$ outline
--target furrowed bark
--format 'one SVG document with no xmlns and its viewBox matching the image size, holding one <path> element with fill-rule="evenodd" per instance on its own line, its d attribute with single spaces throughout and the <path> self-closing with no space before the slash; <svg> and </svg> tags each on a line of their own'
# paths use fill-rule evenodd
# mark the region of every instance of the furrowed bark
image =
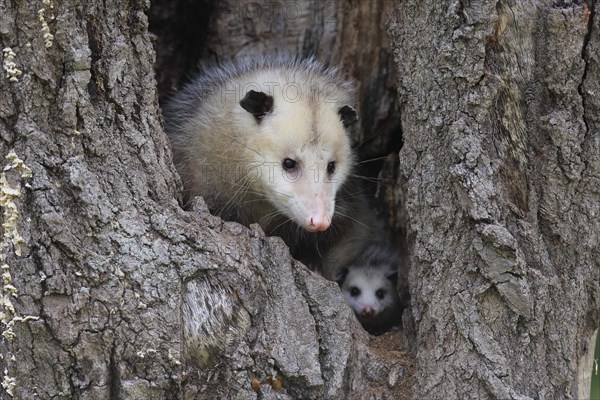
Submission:
<svg viewBox="0 0 600 400">
<path fill-rule="evenodd" d="M 598 24 L 594 2 L 509 1 L 476 3 L 424 1 L 397 3 L 394 23 L 390 27 L 399 80 L 404 146 L 400 154 L 402 181 L 405 193 L 412 270 L 410 279 L 417 333 L 417 368 L 414 398 L 441 399 L 483 399 L 586 398 L 578 387 L 578 377 L 585 368 L 579 368 L 590 352 L 589 339 L 600 323 L 599 213 L 600 137 L 598 90 Z"/>
</svg>

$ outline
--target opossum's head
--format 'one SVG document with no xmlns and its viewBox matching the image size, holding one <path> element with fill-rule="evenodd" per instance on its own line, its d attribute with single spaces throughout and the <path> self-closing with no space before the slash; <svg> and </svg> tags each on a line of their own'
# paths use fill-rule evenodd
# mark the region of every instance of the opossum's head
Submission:
<svg viewBox="0 0 600 400">
<path fill-rule="evenodd" d="M 375 258 L 367 257 L 362 257 L 349 266 L 341 268 L 338 272 L 336 278 L 341 287 L 345 299 L 357 316 L 362 320 L 366 320 L 374 318 L 387 308 L 395 305 L 399 300 L 396 287 L 397 281 L 397 259 L 395 256 L 389 257 L 390 256 L 379 257 L 375 254 Z"/>
<path fill-rule="evenodd" d="M 356 112 L 351 106 L 333 101 L 321 101 L 311 96 L 303 96 L 292 101 L 281 93 L 276 92 L 271 95 L 250 90 L 239 103 L 246 112 L 243 123 L 252 127 L 246 133 L 248 140 L 247 153 L 252 159 L 252 163 L 255 167 L 257 186 L 251 189 L 258 191 L 281 213 L 309 232 L 325 231 L 330 225 L 334 214 L 336 194 L 350 172 L 353 163 L 349 137 L 345 129 L 358 120 Z"/>
</svg>

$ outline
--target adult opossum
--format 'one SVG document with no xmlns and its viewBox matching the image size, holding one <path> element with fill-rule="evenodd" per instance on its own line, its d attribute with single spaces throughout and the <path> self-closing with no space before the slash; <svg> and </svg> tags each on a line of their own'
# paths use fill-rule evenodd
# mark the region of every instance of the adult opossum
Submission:
<svg viewBox="0 0 600 400">
<path fill-rule="evenodd" d="M 164 108 L 166 130 L 171 141 L 174 161 L 185 186 L 184 200 L 188 201 L 198 195 L 203 196 L 211 211 L 225 219 L 238 221 L 243 224 L 259 223 L 267 234 L 282 236 L 295 257 L 315 268 L 319 268 L 321 256 L 335 243 L 337 237 L 352 220 L 357 208 L 362 207 L 347 184 L 354 162 L 347 128 L 359 119 L 352 105 L 351 85 L 340 77 L 337 70 L 314 60 L 278 56 L 249 59 L 237 64 L 229 64 L 209 70 L 182 88 Z"/>
</svg>

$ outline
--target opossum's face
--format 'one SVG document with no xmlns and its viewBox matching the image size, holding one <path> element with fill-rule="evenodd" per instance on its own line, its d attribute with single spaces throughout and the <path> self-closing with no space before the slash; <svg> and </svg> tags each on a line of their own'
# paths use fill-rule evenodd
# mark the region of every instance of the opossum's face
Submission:
<svg viewBox="0 0 600 400">
<path fill-rule="evenodd" d="M 346 301 L 357 315 L 364 319 L 370 319 L 375 317 L 388 307 L 394 305 L 397 299 L 396 288 L 394 280 L 397 276 L 395 271 L 391 269 L 387 272 L 381 269 L 354 267 L 345 270 L 343 280 L 341 286 L 344 297 Z"/>
<path fill-rule="evenodd" d="M 252 105 L 245 104 L 253 111 L 255 103 L 262 104 L 258 108 L 259 115 L 253 114 L 258 132 L 248 133 L 250 137 L 248 154 L 253 158 L 253 164 L 258 166 L 258 181 L 261 192 L 277 210 L 309 232 L 325 231 L 330 225 L 335 211 L 336 193 L 349 174 L 352 164 L 352 157 L 349 139 L 345 130 L 348 121 L 356 120 L 356 114 L 350 106 L 343 107 L 330 103 L 311 103 L 304 101 L 290 102 L 280 98 L 260 95 L 254 97 Z"/>
</svg>

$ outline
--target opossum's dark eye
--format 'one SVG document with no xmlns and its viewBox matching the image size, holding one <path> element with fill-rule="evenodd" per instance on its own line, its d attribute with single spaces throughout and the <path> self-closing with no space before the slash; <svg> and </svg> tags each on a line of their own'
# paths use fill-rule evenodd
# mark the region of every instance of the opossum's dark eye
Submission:
<svg viewBox="0 0 600 400">
<path fill-rule="evenodd" d="M 384 290 L 380 289 L 378 290 L 377 290 L 375 294 L 378 299 L 383 299 L 385 294 Z"/>
<path fill-rule="evenodd" d="M 360 295 L 361 292 L 359 288 L 355 287 L 353 287 L 350 289 L 350 293 L 352 297 L 356 297 L 356 296 Z"/>
<path fill-rule="evenodd" d="M 329 174 L 333 174 L 335 171 L 336 167 L 335 162 L 331 161 L 333 162 L 329 162 L 327 166 L 327 171 Z"/>
<path fill-rule="evenodd" d="M 290 171 L 294 170 L 296 166 L 296 161 L 292 159 L 288 158 L 287 158 L 283 160 L 282 165 L 285 170 Z"/>
</svg>

